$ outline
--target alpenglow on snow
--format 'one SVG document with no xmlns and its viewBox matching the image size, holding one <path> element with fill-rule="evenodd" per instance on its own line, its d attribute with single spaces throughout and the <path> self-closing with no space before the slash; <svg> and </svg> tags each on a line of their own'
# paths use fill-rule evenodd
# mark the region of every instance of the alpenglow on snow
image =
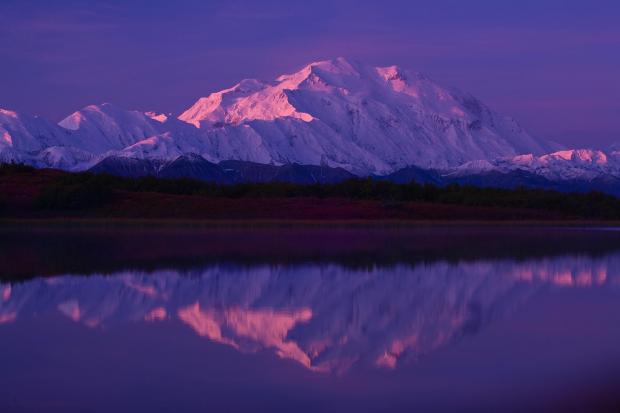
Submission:
<svg viewBox="0 0 620 413">
<path fill-rule="evenodd" d="M 172 160 L 184 154 L 197 154 L 212 162 L 239 160 L 278 165 L 292 163 L 340 167 L 359 175 L 386 174 L 410 165 L 426 168 L 455 167 L 470 161 L 512 157 L 522 154 L 541 155 L 555 148 L 551 143 L 533 138 L 512 119 L 494 112 L 470 94 L 442 87 L 423 75 L 396 67 L 372 67 L 340 58 L 309 64 L 296 73 L 281 76 L 272 81 L 244 80 L 231 88 L 202 97 L 177 118 L 150 112 L 127 111 L 106 103 L 88 106 L 64 119 L 58 125 L 40 118 L 4 110 L 0 111 L 0 161 L 11 161 L 74 170 L 85 170 L 108 156 L 144 159 Z"/>
</svg>

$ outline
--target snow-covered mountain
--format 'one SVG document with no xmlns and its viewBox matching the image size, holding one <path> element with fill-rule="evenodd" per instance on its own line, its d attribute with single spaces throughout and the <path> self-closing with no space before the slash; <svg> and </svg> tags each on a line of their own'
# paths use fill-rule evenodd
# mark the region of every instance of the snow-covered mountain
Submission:
<svg viewBox="0 0 620 413">
<path fill-rule="evenodd" d="M 245 80 L 233 87 L 200 99 L 178 118 L 208 132 L 212 145 L 211 154 L 218 158 L 242 159 L 263 162 L 318 164 L 322 162 L 342 167 L 358 174 L 386 173 L 414 164 L 423 168 L 455 166 L 469 160 L 488 159 L 525 153 L 542 154 L 550 148 L 550 144 L 532 138 L 512 119 L 495 113 L 472 96 L 452 89 L 443 88 L 421 74 L 407 71 L 395 66 L 379 68 L 366 66 L 341 59 L 310 64 L 294 74 L 281 76 L 272 82 Z"/>
<path fill-rule="evenodd" d="M 429 183 L 441 186 L 452 184 L 470 185 L 484 187 L 507 188 L 527 187 L 568 192 L 580 192 L 599 191 L 620 197 L 620 152 L 611 150 L 607 152 L 589 149 L 572 149 L 559 151 L 538 156 L 531 154 L 487 160 L 471 161 L 457 167 L 430 170 L 412 166 L 401 169 L 388 175 L 377 177 L 377 179 L 386 180 L 398 183 L 406 183 L 413 180 L 419 183 Z"/>
<path fill-rule="evenodd" d="M 618 255 L 596 257 L 574 256 L 520 260 L 502 260 L 462 262 L 438 262 L 411 267 L 403 265 L 352 270 L 335 265 L 268 266 L 216 266 L 188 271 L 160 270 L 150 273 L 135 271 L 104 275 L 40 278 L 16 284 L 0 283 L 0 325 L 56 312 L 86 327 L 104 330 L 119 324 L 168 320 L 183 323 L 201 337 L 246 352 L 267 350 L 315 371 L 341 372 L 358 365 L 394 368 L 413 361 L 507 316 L 532 295 L 544 288 L 605 288 L 611 293 L 618 294 L 620 261 Z"/>
<path fill-rule="evenodd" d="M 22 114 L 7 110 L 0 109 L 0 162 L 29 162 L 32 157 L 43 152 L 50 153 L 54 152 L 53 148 L 68 147 L 78 143 L 74 136 L 67 130 L 45 119 L 39 117 Z"/>
<path fill-rule="evenodd" d="M 385 174 L 412 165 L 424 168 L 455 167 L 469 161 L 494 159 L 528 153 L 540 155 L 554 149 L 553 144 L 533 138 L 512 119 L 498 114 L 470 95 L 453 89 L 444 88 L 422 75 L 393 66 L 376 68 L 340 58 L 311 64 L 293 74 L 281 76 L 273 81 L 244 80 L 231 88 L 202 97 L 178 118 L 151 112 L 126 111 L 109 104 L 92 105 L 72 114 L 57 125 L 39 118 L 6 111 L 0 112 L 0 160 L 25 162 L 38 166 L 50 166 L 73 170 L 87 169 L 108 156 L 142 159 L 172 160 L 182 155 L 197 154 L 212 162 L 238 160 L 277 165 L 293 163 L 339 167 L 360 175 Z"/>
<path fill-rule="evenodd" d="M 443 179 L 456 181 L 463 180 L 470 181 L 474 178 L 494 177 L 503 176 L 519 176 L 523 178 L 520 184 L 548 187 L 555 189 L 580 191 L 587 190 L 599 190 L 620 196 L 620 152 L 616 151 L 607 152 L 589 149 L 574 149 L 554 152 L 540 156 L 536 156 L 531 154 L 488 161 L 484 160 L 469 162 L 455 168 L 448 169 L 443 171 Z M 533 181 L 539 181 L 538 185 Z"/>
<path fill-rule="evenodd" d="M 599 150 L 585 149 L 574 149 L 572 150 L 563 150 L 540 156 L 530 154 L 507 158 L 502 158 L 490 161 L 483 160 L 468 162 L 456 168 L 451 172 L 455 175 L 470 175 L 476 173 L 493 171 L 504 172 L 511 172 L 517 170 L 527 171 L 551 180 L 594 179 L 601 176 L 608 175 L 620 178 L 620 152 L 615 151 L 607 153 Z"/>
<path fill-rule="evenodd" d="M 166 128 L 162 127 L 162 123 L 141 112 L 135 111 L 127 111 L 110 104 L 90 105 L 70 115 L 58 124 L 62 127 L 73 132 L 79 138 L 80 146 L 94 153 L 98 154 L 113 150 L 125 148 L 150 137 L 167 132 Z"/>
<path fill-rule="evenodd" d="M 556 144 L 533 138 L 512 119 L 496 113 L 468 93 L 442 87 L 423 75 L 396 67 L 372 67 L 339 58 L 310 64 L 297 72 L 269 81 L 246 79 L 234 86 L 199 99 L 179 117 L 151 112 L 128 111 L 107 103 L 85 107 L 56 124 L 38 117 L 0 109 L 0 162 L 23 162 L 39 167 L 102 171 L 124 175 L 159 174 L 162 165 L 184 165 L 170 176 L 200 177 L 221 182 L 235 182 L 240 179 L 259 180 L 258 175 L 272 175 L 278 179 L 288 179 L 274 166 L 302 164 L 304 182 L 314 182 L 315 173 L 307 168 L 319 165 L 335 177 L 346 177 L 338 168 L 360 175 L 383 175 L 400 183 L 413 179 L 440 184 L 453 182 L 492 186 L 512 186 L 525 185 L 564 190 L 598 189 L 620 195 L 620 151 L 605 152 L 591 149 L 561 150 Z M 224 178 L 211 164 L 230 162 L 220 169 L 235 169 L 236 178 Z M 188 159 L 199 160 L 189 166 Z M 203 173 L 196 169 L 200 163 Z"/>
</svg>

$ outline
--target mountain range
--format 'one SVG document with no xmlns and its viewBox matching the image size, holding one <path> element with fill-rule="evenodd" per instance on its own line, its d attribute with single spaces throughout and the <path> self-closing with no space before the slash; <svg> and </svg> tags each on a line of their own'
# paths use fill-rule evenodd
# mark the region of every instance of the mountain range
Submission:
<svg viewBox="0 0 620 413">
<path fill-rule="evenodd" d="M 620 151 L 605 152 L 591 149 L 564 149 L 558 144 L 531 136 L 513 119 L 495 112 L 470 94 L 441 86 L 424 75 L 397 67 L 374 67 L 339 58 L 310 64 L 297 72 L 269 81 L 246 79 L 230 88 L 201 97 L 178 117 L 154 112 L 128 111 L 107 103 L 85 107 L 56 124 L 40 117 L 0 109 L 0 162 L 18 162 L 73 171 L 89 170 L 131 176 L 189 177 L 224 183 L 246 181 L 332 182 L 356 176 L 375 176 L 403 182 L 411 178 L 434 183 L 466 183 L 507 187 L 525 185 L 557 189 L 582 190 L 597 189 L 616 194 L 620 193 Z"/>
</svg>

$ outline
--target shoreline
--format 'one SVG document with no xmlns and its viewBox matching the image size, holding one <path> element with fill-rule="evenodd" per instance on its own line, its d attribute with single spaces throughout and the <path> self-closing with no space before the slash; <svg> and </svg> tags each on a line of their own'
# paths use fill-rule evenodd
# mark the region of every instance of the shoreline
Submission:
<svg viewBox="0 0 620 413">
<path fill-rule="evenodd" d="M 119 218 L 115 217 L 95 218 L 53 217 L 55 218 L 0 218 L 0 229 L 13 228 L 43 228 L 47 227 L 72 228 L 141 228 L 145 227 L 158 228 L 181 228 L 190 229 L 213 228 L 306 228 L 310 227 L 325 228 L 396 228 L 463 227 L 512 227 L 603 228 L 620 228 L 620 221 L 588 220 L 479 220 L 466 220 L 462 219 L 446 220 L 385 219 L 225 219 L 192 219 L 170 218 Z"/>
</svg>

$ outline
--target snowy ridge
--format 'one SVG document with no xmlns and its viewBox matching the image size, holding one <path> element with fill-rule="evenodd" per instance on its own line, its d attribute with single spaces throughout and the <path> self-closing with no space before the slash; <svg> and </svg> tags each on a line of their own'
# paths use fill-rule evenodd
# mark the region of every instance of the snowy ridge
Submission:
<svg viewBox="0 0 620 413">
<path fill-rule="evenodd" d="M 69 170 L 87 170 L 109 158 L 122 170 L 130 170 L 139 159 L 160 163 L 197 155 L 212 163 L 233 160 L 272 165 L 303 164 L 341 168 L 358 175 L 386 175 L 412 167 L 436 171 L 447 180 L 496 173 L 506 174 L 523 172 L 555 182 L 578 181 L 584 185 L 594 181 L 607 192 L 620 194 L 620 152 L 585 149 L 558 150 L 557 145 L 531 137 L 511 118 L 497 114 L 469 94 L 439 86 L 426 76 L 397 67 L 372 67 L 340 58 L 310 64 L 298 71 L 267 82 L 248 78 L 230 88 L 204 96 L 178 117 L 154 112 L 127 111 L 108 103 L 88 106 L 70 115 L 57 125 L 38 117 L 0 109 L 0 162 L 23 162 L 39 167 L 51 167 Z"/>
<path fill-rule="evenodd" d="M 441 87 L 424 76 L 395 67 L 375 68 L 340 59 L 314 63 L 293 74 L 282 76 L 270 83 L 246 80 L 232 88 L 201 99 L 178 118 L 209 132 L 218 158 L 242 159 L 260 162 L 297 162 L 311 164 L 323 162 L 344 168 L 358 174 L 387 173 L 409 165 L 432 168 L 460 165 L 467 160 L 488 159 L 528 152 L 540 154 L 551 148 L 549 144 L 533 139 L 512 120 L 495 113 L 470 95 Z"/>
<path fill-rule="evenodd" d="M 74 143 L 69 132 L 51 122 L 39 117 L 21 114 L 11 111 L 0 109 L 0 148 L 11 148 L 16 151 L 27 153 L 36 152 L 51 146 L 68 146 Z"/>
<path fill-rule="evenodd" d="M 552 144 L 532 138 L 513 119 L 497 114 L 470 95 L 440 86 L 423 75 L 394 66 L 377 68 L 339 58 L 307 65 L 299 71 L 268 82 L 247 79 L 228 89 L 206 95 L 177 118 L 154 112 L 127 111 L 110 104 L 92 105 L 74 113 L 56 125 L 43 119 L 6 111 L 0 112 L 0 160 L 25 162 L 38 166 L 56 167 L 71 170 L 84 170 L 108 156 L 144 159 L 172 160 L 181 155 L 192 153 L 200 155 L 209 161 L 238 160 L 277 165 L 292 163 L 341 167 L 358 175 L 385 174 L 413 165 L 424 168 L 455 167 L 469 161 L 515 156 L 524 153 L 544 154 L 554 148 Z"/>
<path fill-rule="evenodd" d="M 515 171 L 524 171 L 541 176 L 552 181 L 580 180 L 587 181 L 602 178 L 620 178 L 620 152 L 614 151 L 607 152 L 589 149 L 574 149 L 558 151 L 540 156 L 531 154 L 488 161 L 475 161 L 466 163 L 456 168 L 447 171 L 447 176 L 457 177 L 493 172 L 509 173 Z"/>
<path fill-rule="evenodd" d="M 75 132 L 80 138 L 80 144 L 87 149 L 94 153 L 101 153 L 106 151 L 124 148 L 149 137 L 165 132 L 165 130 L 159 128 L 161 123 L 143 113 L 135 111 L 127 111 L 107 103 L 100 105 L 90 105 L 70 115 L 59 123 L 61 127 Z"/>
</svg>

